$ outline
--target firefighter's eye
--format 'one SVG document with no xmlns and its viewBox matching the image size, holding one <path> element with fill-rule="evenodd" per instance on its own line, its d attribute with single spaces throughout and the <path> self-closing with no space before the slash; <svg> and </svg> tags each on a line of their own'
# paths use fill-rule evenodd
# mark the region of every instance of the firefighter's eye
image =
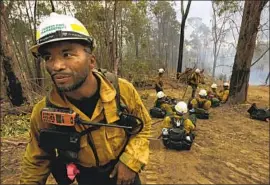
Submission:
<svg viewBox="0 0 270 185">
<path fill-rule="evenodd" d="M 51 56 L 49 55 L 43 55 L 41 56 L 44 61 L 47 61 L 51 59 Z"/>
<path fill-rule="evenodd" d="M 69 53 L 65 52 L 64 54 L 63 52 L 63 57 L 69 57 L 73 56 Z"/>
</svg>

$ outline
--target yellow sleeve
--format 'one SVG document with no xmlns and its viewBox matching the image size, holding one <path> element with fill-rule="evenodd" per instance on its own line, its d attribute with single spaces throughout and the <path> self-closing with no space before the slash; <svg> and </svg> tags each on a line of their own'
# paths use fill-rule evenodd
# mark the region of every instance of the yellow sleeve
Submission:
<svg viewBox="0 0 270 185">
<path fill-rule="evenodd" d="M 199 79 L 198 82 L 204 84 L 205 83 L 204 78 L 204 76 L 203 75 L 199 75 Z"/>
<path fill-rule="evenodd" d="M 170 128 L 171 126 L 171 118 L 168 116 L 166 116 L 163 121 L 162 128 Z"/>
<path fill-rule="evenodd" d="M 148 162 L 149 154 L 149 142 L 148 138 L 150 137 L 151 122 L 151 118 L 149 115 L 147 110 L 143 104 L 143 103 L 138 93 L 131 83 L 125 82 L 125 87 L 128 92 L 129 92 L 128 103 L 127 105 L 129 109 L 131 114 L 138 117 L 143 120 L 144 126 L 141 132 L 131 137 L 123 153 L 120 157 L 120 161 L 122 162 L 135 172 L 139 172 Z"/>
<path fill-rule="evenodd" d="M 211 102 L 212 101 L 208 100 L 204 103 L 203 108 L 203 109 L 208 110 L 211 108 Z"/>
<path fill-rule="evenodd" d="M 193 109 L 194 108 L 198 108 L 198 103 L 196 99 L 194 99 L 196 98 L 192 99 L 190 103 L 191 103 Z"/>
<path fill-rule="evenodd" d="M 160 82 L 161 78 L 159 77 L 157 77 L 155 81 L 155 85 L 159 87 L 160 88 L 162 88 L 160 84 Z"/>
<path fill-rule="evenodd" d="M 228 90 L 224 91 L 224 92 L 221 98 L 221 103 L 225 103 L 227 101 L 229 94 L 229 90 Z"/>
<path fill-rule="evenodd" d="M 222 90 L 217 93 L 218 95 L 218 97 L 221 101 L 224 94 L 224 90 L 223 92 Z"/>
<path fill-rule="evenodd" d="M 49 154 L 44 151 L 38 146 L 38 142 L 39 132 L 38 124 L 41 123 L 40 116 L 40 111 L 39 107 L 41 106 L 40 102 L 39 104 L 37 104 L 33 110 L 31 117 L 30 124 L 31 124 L 30 129 L 30 141 L 27 146 L 23 159 L 22 168 L 21 167 L 22 173 L 20 179 L 20 184 L 45 184 L 50 172 L 49 166 L 50 166 Z"/>
<path fill-rule="evenodd" d="M 173 112 L 171 105 L 167 104 L 168 103 L 164 103 L 161 105 L 161 109 L 162 109 L 166 111 L 166 115 L 171 115 Z"/>
<path fill-rule="evenodd" d="M 196 84 L 196 80 L 195 73 L 192 73 L 190 79 L 190 83 L 195 84 Z"/>
<path fill-rule="evenodd" d="M 171 123 L 171 118 L 169 116 L 165 116 L 162 122 L 158 127 L 158 133 L 160 134 L 162 129 L 165 128 L 170 128 L 171 126 L 170 121 Z"/>
<path fill-rule="evenodd" d="M 190 119 L 186 119 L 184 122 L 184 128 L 187 133 L 189 133 L 195 129 L 195 127 L 191 120 Z"/>
</svg>

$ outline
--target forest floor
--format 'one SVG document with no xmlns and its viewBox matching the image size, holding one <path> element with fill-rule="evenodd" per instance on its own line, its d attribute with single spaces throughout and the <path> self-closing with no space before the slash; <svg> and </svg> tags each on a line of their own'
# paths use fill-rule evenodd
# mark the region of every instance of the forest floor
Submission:
<svg viewBox="0 0 270 185">
<path fill-rule="evenodd" d="M 197 120 L 196 138 L 190 151 L 177 151 L 165 149 L 160 140 L 156 139 L 161 131 L 158 128 L 161 122 L 152 126 L 152 135 L 150 141 L 150 154 L 149 163 L 140 175 L 143 184 L 269 184 L 269 123 L 250 119 L 247 111 L 251 103 L 257 103 L 257 107 L 264 108 L 269 105 L 269 87 L 265 86 L 250 86 L 248 96 L 248 103 L 231 107 L 225 105 L 211 110 L 210 116 L 209 120 Z M 27 140 L 26 136 L 10 137 L 1 138 L 1 179 L 0 184 L 17 184 L 21 173 L 20 167 Z M 155 99 L 155 91 L 152 89 L 145 90 L 139 89 L 139 93 L 145 97 L 143 100 L 145 105 L 148 110 L 152 107 Z M 184 93 L 185 88 L 181 88 L 175 89 L 168 87 L 164 90 L 166 94 L 179 99 Z M 51 176 L 46 183 L 55 183 Z M 186 94 L 186 99 L 191 93 L 190 87 Z M 159 120 L 153 119 L 153 123 Z"/>
</svg>

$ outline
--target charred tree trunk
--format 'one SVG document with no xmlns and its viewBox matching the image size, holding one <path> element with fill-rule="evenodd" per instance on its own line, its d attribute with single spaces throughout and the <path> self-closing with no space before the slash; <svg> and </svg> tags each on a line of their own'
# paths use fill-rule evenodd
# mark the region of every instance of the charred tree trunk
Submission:
<svg viewBox="0 0 270 185">
<path fill-rule="evenodd" d="M 232 104 L 241 103 L 245 102 L 247 99 L 248 85 L 250 73 L 251 62 L 253 57 L 258 27 L 260 23 L 260 18 L 261 12 L 263 8 L 268 1 L 245 1 L 244 9 L 238 42 L 236 54 L 233 67 L 233 72 L 232 72 L 229 98 L 228 102 Z"/>
<path fill-rule="evenodd" d="M 180 38 L 179 49 L 178 64 L 177 69 L 177 73 L 181 73 L 182 70 L 183 56 L 184 38 L 184 34 L 185 24 L 189 11 L 191 3 L 191 0 L 188 1 L 188 4 L 185 12 L 184 14 L 183 5 L 183 0 L 182 1 L 181 7 L 182 11 L 182 16 L 181 27 Z"/>
<path fill-rule="evenodd" d="M 1 57 L 3 60 L 2 62 L 4 74 L 4 82 L 6 86 L 6 90 L 7 96 L 11 103 L 15 106 L 19 106 L 23 104 L 26 100 L 27 99 L 23 96 L 23 92 L 22 88 L 21 83 L 17 77 L 16 76 L 13 70 L 11 65 L 12 61 L 12 58 L 7 56 L 6 57 L 4 53 L 1 53 Z"/>
<path fill-rule="evenodd" d="M 26 100 L 23 95 L 22 87 L 20 81 L 15 74 L 12 66 L 14 58 L 14 53 L 11 52 L 11 48 L 10 47 L 5 23 L 7 19 L 7 15 L 8 13 L 7 8 L 9 8 L 9 6 L 6 8 L 3 3 L 4 2 L 0 1 L 1 15 L 1 28 L 0 33 L 1 37 L 0 48 L 0 55 L 3 73 L 4 75 L 4 83 L 6 90 L 6 94 L 12 105 L 17 106 L 19 106 L 25 102 Z"/>
</svg>

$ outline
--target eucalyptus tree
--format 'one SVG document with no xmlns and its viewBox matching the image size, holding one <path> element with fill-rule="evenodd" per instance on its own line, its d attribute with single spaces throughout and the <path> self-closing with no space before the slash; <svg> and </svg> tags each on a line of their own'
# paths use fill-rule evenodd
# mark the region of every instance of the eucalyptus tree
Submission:
<svg viewBox="0 0 270 185">
<path fill-rule="evenodd" d="M 189 47 L 193 54 L 184 57 L 186 62 L 187 61 L 189 61 L 186 59 L 191 59 L 192 61 L 196 61 L 195 63 L 197 67 L 204 69 L 207 64 L 208 66 L 208 62 L 206 60 L 206 52 L 207 54 L 209 47 L 210 33 L 210 28 L 208 27 L 203 23 L 201 18 L 197 17 L 191 17 L 187 19 L 187 23 L 191 28 L 192 26 L 193 31 L 192 31 L 190 36 L 190 40 L 186 39 L 186 43 L 185 45 Z"/>
<path fill-rule="evenodd" d="M 248 85 L 250 73 L 250 69 L 256 43 L 256 37 L 258 32 L 258 28 L 260 24 L 261 13 L 264 7 L 268 1 L 245 1 L 244 10 L 240 30 L 236 53 L 234 61 L 233 70 L 231 78 L 230 87 L 229 101 L 228 102 L 233 104 L 245 102 L 247 99 Z"/>
<path fill-rule="evenodd" d="M 170 67 L 174 69 L 175 68 L 175 64 L 177 52 L 177 47 L 179 42 L 178 38 L 179 38 L 180 23 L 177 21 L 176 17 L 176 13 L 172 3 L 171 2 L 163 1 L 158 1 L 158 2 L 151 4 L 151 5 L 150 9 L 155 18 L 154 21 L 152 25 L 154 29 L 153 36 L 155 44 L 155 51 L 157 57 L 158 55 L 157 61 L 159 61 L 159 67 L 164 67 L 166 68 L 170 66 Z"/>
<path fill-rule="evenodd" d="M 181 28 L 180 37 L 179 48 L 178 61 L 177 72 L 180 73 L 181 73 L 182 69 L 183 59 L 184 41 L 185 25 L 186 21 L 189 11 L 191 3 L 191 0 L 188 0 L 188 3 L 185 10 L 184 9 L 184 2 L 185 1 L 181 0 L 181 15 L 182 13 Z"/>
<path fill-rule="evenodd" d="M 12 51 L 12 47 L 9 42 L 8 34 L 9 28 L 10 30 L 10 25 L 8 21 L 8 17 L 11 11 L 11 7 L 13 6 L 13 2 L 11 1 L 6 4 L 5 5 L 3 1 L 0 1 L 1 15 L 1 41 L 0 54 L 2 66 L 1 64 L 1 72 L 3 75 L 3 81 L 0 82 L 4 84 L 4 85 L 7 98 L 10 102 L 12 104 L 10 105 L 19 106 L 25 102 L 25 97 L 24 97 L 22 88 L 21 83 L 22 78 L 19 78 L 18 70 L 14 69 L 16 62 L 18 63 L 18 60 Z"/>
</svg>

